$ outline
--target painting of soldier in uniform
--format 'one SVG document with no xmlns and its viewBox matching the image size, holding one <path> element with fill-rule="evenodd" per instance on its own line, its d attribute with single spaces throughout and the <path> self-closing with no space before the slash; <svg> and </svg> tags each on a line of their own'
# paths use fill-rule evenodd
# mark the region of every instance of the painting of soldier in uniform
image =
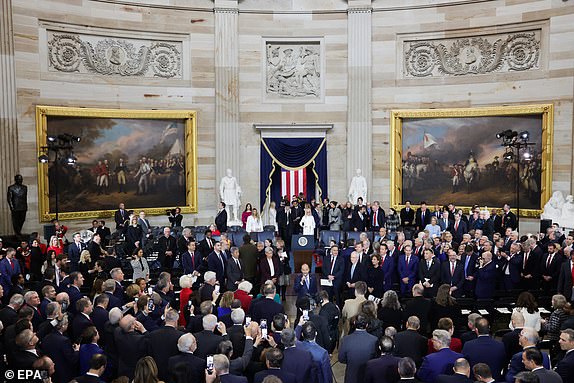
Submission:
<svg viewBox="0 0 574 383">
<path fill-rule="evenodd" d="M 64 115 L 48 115 L 46 119 L 46 135 L 56 137 L 63 134 L 72 134 L 81 138 L 80 142 L 74 144 L 75 163 L 68 165 L 64 160 L 60 162 L 50 161 L 47 165 L 47 173 L 49 196 L 49 213 L 54 212 L 56 183 L 58 192 L 60 217 L 66 217 L 66 213 L 93 212 L 97 216 L 101 216 L 102 212 L 116 210 L 119 202 L 124 202 L 127 209 L 142 208 L 163 211 L 168 207 L 189 207 L 192 199 L 188 194 L 193 177 L 187 158 L 191 144 L 188 120 L 183 118 L 132 118 L 72 116 Z"/>
<path fill-rule="evenodd" d="M 400 203 L 410 200 L 417 203 L 423 200 L 431 204 L 446 205 L 452 201 L 461 206 L 471 206 L 475 205 L 499 207 L 506 203 L 517 206 L 517 184 L 521 209 L 539 210 L 541 206 L 541 194 L 546 185 L 543 173 L 547 158 L 542 148 L 548 129 L 543 129 L 544 122 L 542 114 L 520 114 L 516 115 L 487 115 L 481 116 L 410 118 L 406 116 L 401 119 L 401 175 L 402 193 Z M 508 129 L 522 133 L 527 132 L 531 145 L 527 150 L 521 150 L 518 156 L 515 150 L 512 156 L 502 144 L 502 140 L 497 138 L 497 134 Z"/>
</svg>

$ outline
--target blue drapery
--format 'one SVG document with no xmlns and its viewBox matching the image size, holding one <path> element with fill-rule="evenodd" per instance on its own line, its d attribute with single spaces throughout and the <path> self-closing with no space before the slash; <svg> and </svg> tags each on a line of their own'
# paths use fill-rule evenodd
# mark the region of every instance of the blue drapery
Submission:
<svg viewBox="0 0 574 383">
<path fill-rule="evenodd" d="M 315 196 L 316 186 L 318 186 L 320 197 L 325 199 L 328 195 L 327 176 L 327 162 L 326 139 L 322 138 L 262 138 L 261 147 L 260 170 L 260 202 L 263 208 L 269 201 L 274 201 L 278 204 L 281 198 L 281 168 L 289 170 L 307 169 L 307 185 L 306 196 L 310 199 Z"/>
</svg>

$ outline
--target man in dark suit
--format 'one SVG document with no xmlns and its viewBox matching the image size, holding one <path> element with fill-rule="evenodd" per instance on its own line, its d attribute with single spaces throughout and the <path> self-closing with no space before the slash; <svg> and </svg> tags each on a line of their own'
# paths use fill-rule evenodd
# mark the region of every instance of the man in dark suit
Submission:
<svg viewBox="0 0 574 383">
<path fill-rule="evenodd" d="M 412 291 L 413 299 L 407 302 L 403 314 L 406 319 L 412 316 L 416 316 L 420 321 L 420 332 L 423 334 L 428 334 L 428 319 L 432 304 L 431 305 L 431 301 L 423 296 L 424 292 L 424 288 L 421 284 L 417 284 L 413 286 Z"/>
<path fill-rule="evenodd" d="M 25 329 L 16 336 L 15 341 L 16 349 L 12 354 L 10 367 L 16 369 L 31 369 L 34 362 L 38 359 L 39 355 L 36 346 L 39 339 L 30 329 Z"/>
<path fill-rule="evenodd" d="M 283 305 L 280 304 L 274 301 L 274 299 L 276 292 L 276 287 L 272 284 L 264 285 L 263 292 L 264 297 L 260 301 L 255 304 L 252 303 L 250 308 L 252 320 L 256 321 L 257 323 L 261 323 L 261 319 L 266 319 L 268 326 L 270 326 L 272 322 L 274 315 L 280 313 L 284 314 L 285 313 Z"/>
<path fill-rule="evenodd" d="M 542 260 L 540 264 L 541 286 L 545 293 L 545 295 L 550 295 L 557 291 L 558 282 L 561 266 L 563 262 L 562 256 L 556 251 L 556 247 L 554 243 L 550 243 L 548 246 L 548 253 L 543 255 Z"/>
<path fill-rule="evenodd" d="M 91 358 L 89 364 L 89 368 L 88 372 L 84 375 L 74 378 L 73 382 L 82 383 L 104 383 L 104 380 L 99 379 L 104 373 L 106 369 L 107 363 L 107 358 L 105 354 L 94 354 Z"/>
<path fill-rule="evenodd" d="M 415 212 L 412 208 L 410 199 L 405 202 L 405 207 L 401 209 L 400 213 L 400 217 L 401 225 L 405 227 L 410 227 L 415 225 Z"/>
<path fill-rule="evenodd" d="M 574 381 L 574 329 L 567 329 L 561 331 L 559 343 L 561 350 L 565 352 L 564 356 L 557 364 L 555 370 L 562 378 L 563 382 L 570 382 Z"/>
<path fill-rule="evenodd" d="M 143 335 L 146 331 L 144 326 L 140 323 L 131 315 L 126 315 L 120 320 L 119 325 L 115 330 L 114 335 L 115 344 L 117 348 L 118 362 L 118 376 L 126 376 L 130 379 L 133 379 L 136 363 L 146 353 L 145 340 L 145 336 Z"/>
<path fill-rule="evenodd" d="M 441 283 L 445 284 L 449 284 L 451 287 L 451 295 L 456 298 L 461 296 L 463 291 L 463 285 L 465 280 L 464 275 L 464 271 L 463 264 L 457 260 L 457 252 L 453 249 L 448 249 L 448 261 L 441 263 Z"/>
<path fill-rule="evenodd" d="M 254 383 L 262 383 L 264 379 L 268 376 L 275 376 L 279 378 L 283 383 L 297 383 L 296 376 L 291 372 L 295 372 L 292 370 L 290 371 L 282 368 L 282 364 L 284 356 L 282 351 L 278 348 L 271 348 L 265 353 L 266 361 L 266 365 L 267 369 L 256 373 L 254 377 Z"/>
<path fill-rule="evenodd" d="M 526 327 L 522 329 L 519 342 L 523 350 L 513 355 L 511 359 L 506 377 L 506 383 L 513 383 L 516 375 L 522 371 L 525 371 L 525 366 L 523 360 L 523 353 L 529 349 L 536 348 L 540 340 L 538 333 L 535 329 Z M 542 364 L 545 368 L 550 369 L 550 359 L 547 353 L 543 352 L 542 355 Z"/>
<path fill-rule="evenodd" d="M 200 241 L 198 245 L 197 250 L 201 253 L 202 257 L 206 258 L 213 250 L 216 241 L 215 241 L 212 236 L 212 232 L 210 229 L 206 229 L 204 233 L 204 239 Z"/>
<path fill-rule="evenodd" d="M 560 375 L 556 372 L 552 370 L 544 368 L 543 363 L 543 356 L 541 351 L 536 348 L 531 348 L 524 351 L 522 355 L 522 360 L 526 370 L 531 371 L 539 378 L 540 383 L 562 383 L 563 381 Z"/>
<path fill-rule="evenodd" d="M 4 293 L 4 302 L 6 302 L 12 289 L 12 277 L 21 274 L 20 264 L 15 258 L 16 250 L 13 248 L 7 248 L 5 257 L 0 261 L 0 284 L 2 285 Z"/>
<path fill-rule="evenodd" d="M 368 361 L 365 370 L 365 383 L 387 383 L 398 382 L 400 379 L 398 372 L 398 365 L 400 358 L 392 355 L 394 348 L 394 343 L 391 337 L 383 336 L 379 341 L 379 348 L 381 355 L 379 358 Z"/>
<path fill-rule="evenodd" d="M 84 283 L 84 277 L 80 272 L 76 271 L 71 273 L 69 277 L 71 282 L 69 286 L 66 291 L 69 297 L 70 301 L 69 311 L 75 315 L 77 311 L 76 303 L 83 297 L 83 295 L 80 290 Z"/>
<path fill-rule="evenodd" d="M 372 205 L 370 216 L 370 227 L 371 231 L 375 232 L 379 232 L 380 228 L 383 228 L 385 224 L 385 214 L 384 210 L 380 206 L 379 201 L 374 201 Z"/>
<path fill-rule="evenodd" d="M 214 221 L 216 226 L 220 233 L 228 232 L 227 231 L 227 225 L 228 217 L 227 212 L 225 208 L 226 206 L 225 202 L 221 201 L 219 204 L 219 208 Z"/>
<path fill-rule="evenodd" d="M 50 357 L 57 367 L 54 376 L 54 381 L 59 382 L 68 382 L 78 375 L 79 349 L 79 344 L 72 344 L 71 340 L 63 334 L 68 330 L 68 319 L 65 315 L 55 327 L 55 330 L 44 338 L 42 342 L 42 349 L 46 355 Z"/>
<path fill-rule="evenodd" d="M 175 237 L 171 236 L 171 230 L 168 226 L 163 229 L 163 235 L 158 240 L 158 258 L 163 268 L 170 270 L 173 266 L 174 261 L 177 253 L 177 241 Z"/>
<path fill-rule="evenodd" d="M 562 264 L 558 280 L 558 284 L 557 288 L 558 292 L 566 297 L 567 301 L 571 302 L 573 298 L 572 289 L 573 291 L 574 269 L 574 260 L 572 260 L 572 250 L 568 247 L 564 249 L 564 254 L 565 260 Z"/>
<path fill-rule="evenodd" d="M 292 232 L 293 234 L 293 216 L 290 205 L 282 206 L 277 210 L 277 222 L 279 234 L 281 238 L 285 240 L 286 250 L 290 251 Z"/>
<path fill-rule="evenodd" d="M 238 285 L 244 278 L 242 261 L 239 259 L 240 255 L 239 249 L 236 247 L 231 247 L 230 251 L 232 256 L 227 260 L 226 275 L 227 279 L 227 288 L 229 291 L 233 291 L 237 290 Z"/>
<path fill-rule="evenodd" d="M 418 279 L 425 289 L 424 290 L 424 295 L 429 298 L 435 297 L 440 283 L 440 262 L 434 255 L 433 250 L 428 248 L 423 250 L 424 260 L 419 261 L 418 270 Z"/>
<path fill-rule="evenodd" d="M 199 274 L 201 272 L 200 268 L 201 262 L 201 255 L 196 249 L 196 242 L 192 240 L 188 243 L 186 251 L 181 254 L 180 259 L 184 274 L 193 274 L 196 270 Z"/>
<path fill-rule="evenodd" d="M 476 271 L 476 280 L 475 295 L 477 299 L 492 299 L 494 296 L 496 285 L 497 273 L 496 264 L 492 260 L 492 253 L 487 251 L 483 253 L 479 261 L 480 266 Z"/>
<path fill-rule="evenodd" d="M 438 329 L 433 331 L 433 337 L 432 339 L 434 348 L 438 350 L 437 352 L 427 355 L 424 359 L 418 374 L 419 379 L 428 383 L 435 383 L 436 379 L 439 375 L 449 373 L 454 365 L 457 359 L 462 358 L 464 356 L 449 349 L 451 337 L 448 331 Z"/>
<path fill-rule="evenodd" d="M 418 208 L 416 212 L 415 223 L 417 230 L 418 231 L 422 231 L 425 229 L 426 225 L 430 223 L 432 215 L 432 213 L 428 209 L 425 201 L 422 201 L 419 208 Z"/>
<path fill-rule="evenodd" d="M 439 218 L 438 219 L 438 224 L 443 232 L 447 230 L 451 227 L 452 223 L 452 221 L 450 220 L 448 211 L 445 211 L 441 213 L 441 217 Z"/>
<path fill-rule="evenodd" d="M 470 366 L 468 361 L 463 358 L 459 358 L 454 362 L 453 368 L 454 374 L 442 374 L 437 377 L 435 381 L 437 383 L 473 383 L 474 381 L 469 378 L 470 374 Z M 451 372 L 447 371 L 449 373 Z"/>
<path fill-rule="evenodd" d="M 512 327 L 515 329 L 503 335 L 501 340 L 504 345 L 506 353 L 506 359 L 509 360 L 511 359 L 513 355 L 522 350 L 522 348 L 519 343 L 520 334 L 524 325 L 524 317 L 521 313 L 517 311 L 513 311 L 511 318 Z"/>
<path fill-rule="evenodd" d="M 367 281 L 367 271 L 365 265 L 359 261 L 359 254 L 355 251 L 351 253 L 350 260 L 350 264 L 348 264 L 344 276 L 346 295 L 347 298 L 354 298 L 354 293 L 355 283 L 359 281 Z"/>
<path fill-rule="evenodd" d="M 120 203 L 119 206 L 118 210 L 114 213 L 114 219 L 116 226 L 116 230 L 118 231 L 122 231 L 129 223 L 128 224 L 129 217 L 129 213 L 125 210 L 125 206 L 124 203 Z"/>
<path fill-rule="evenodd" d="M 315 297 L 318 291 L 317 286 L 317 281 L 314 274 L 310 274 L 310 269 L 307 264 L 303 264 L 301 268 L 301 274 L 296 275 L 295 282 L 293 288 L 296 293 L 298 298 L 305 297 L 303 296 Z"/>
<path fill-rule="evenodd" d="M 370 225 L 369 217 L 366 210 L 366 206 L 362 205 L 357 212 L 353 212 L 351 222 L 351 226 L 352 230 L 357 232 L 361 232 L 365 231 L 369 229 Z"/>
<path fill-rule="evenodd" d="M 213 367 L 214 372 L 219 379 L 221 383 L 247 383 L 248 381 L 246 377 L 233 375 L 229 373 L 229 359 L 225 355 L 217 354 L 213 356 L 214 369 Z"/>
<path fill-rule="evenodd" d="M 504 212 L 501 218 L 501 227 L 504 231 L 508 228 L 512 228 L 510 229 L 515 230 L 517 229 L 517 221 L 516 216 L 515 214 L 511 212 L 509 204 L 504 204 L 503 209 Z"/>
<path fill-rule="evenodd" d="M 94 326 L 97 328 L 102 337 L 105 331 L 105 324 L 109 319 L 109 313 L 107 309 L 109 302 L 109 298 L 107 294 L 101 294 L 96 297 L 95 301 L 95 305 L 90 317 Z"/>
<path fill-rule="evenodd" d="M 158 379 L 165 381 L 169 378 L 168 362 L 169 358 L 176 355 L 178 352 L 178 340 L 184 333 L 178 330 L 177 327 L 179 316 L 178 312 L 173 309 L 168 309 L 165 313 L 165 325 L 159 329 L 148 333 L 145 335 L 147 348 L 147 355 L 151 356 L 156 362 L 158 369 Z"/>
<path fill-rule="evenodd" d="M 502 369 L 505 367 L 508 360 L 506 357 L 506 351 L 502 342 L 496 340 L 490 337 L 490 328 L 488 320 L 486 318 L 482 318 L 476 321 L 475 330 L 478 336 L 477 339 L 466 342 L 463 347 L 462 352 L 472 367 L 478 363 L 485 363 L 490 367 L 494 374 L 494 379 L 499 380 L 502 378 L 501 373 Z"/>
<path fill-rule="evenodd" d="M 428 342 L 426 337 L 422 336 L 418 331 L 420 328 L 420 321 L 418 317 L 414 316 L 410 316 L 406 322 L 406 330 L 403 331 L 396 334 L 394 339 L 395 345 L 394 354 L 399 357 L 403 358 L 408 357 L 412 359 L 418 367 L 422 363 L 422 359 L 426 355 Z"/>
<path fill-rule="evenodd" d="M 18 311 L 22 306 L 24 304 L 24 300 L 23 296 L 19 294 L 15 294 L 10 297 L 9 304 L 0 311 L 0 320 L 3 324 L 4 329 L 13 324 L 17 322 L 18 316 Z"/>
<path fill-rule="evenodd" d="M 213 250 L 208 256 L 208 270 L 216 273 L 216 278 L 222 288 L 226 286 L 225 281 L 226 274 L 225 265 L 227 261 L 226 257 L 222 251 L 220 242 L 215 242 Z"/>
<path fill-rule="evenodd" d="M 295 375 L 297 383 L 305 383 L 311 381 L 311 374 L 314 369 L 311 353 L 296 346 L 296 338 L 294 330 L 290 328 L 282 330 L 281 335 L 281 342 L 284 348 L 282 369 L 288 371 L 292 371 Z"/>
<path fill-rule="evenodd" d="M 68 245 L 67 250 L 68 254 L 68 258 L 70 262 L 70 269 L 72 272 L 78 270 L 78 266 L 80 259 L 81 252 L 87 248 L 86 244 L 82 242 L 80 233 L 76 231 L 73 235 L 73 242 Z"/>
<path fill-rule="evenodd" d="M 416 281 L 418 274 L 418 265 L 419 259 L 412 254 L 412 250 L 411 246 L 407 245 L 403 249 L 405 253 L 399 256 L 398 267 L 399 280 L 401 295 L 405 296 L 409 295 Z"/>
<path fill-rule="evenodd" d="M 380 267 L 382 271 L 383 275 L 383 289 L 385 292 L 393 288 L 393 278 L 396 271 L 395 260 L 389 253 L 388 246 L 386 243 L 381 243 L 379 250 L 379 255 L 381 259 L 380 263 Z"/>
<path fill-rule="evenodd" d="M 197 342 L 197 348 L 195 352 L 195 355 L 201 358 L 205 358 L 209 355 L 215 354 L 219 343 L 223 340 L 227 340 L 228 338 L 226 326 L 223 322 L 217 322 L 217 318 L 214 314 L 209 314 L 204 316 L 202 320 L 203 330 L 194 334 Z M 219 335 L 214 333 L 216 329 L 223 335 Z"/>
<path fill-rule="evenodd" d="M 197 347 L 196 338 L 191 334 L 187 333 L 179 337 L 177 344 L 178 354 L 168 358 L 167 369 L 169 373 L 169 377 L 168 382 L 176 382 L 178 377 L 183 376 L 187 377 L 185 381 L 192 382 L 204 382 L 205 376 L 206 360 L 198 357 L 193 354 Z"/>
<path fill-rule="evenodd" d="M 93 324 L 90 316 L 93 311 L 93 306 L 89 298 L 84 297 L 76 302 L 76 314 L 72 322 L 72 340 L 79 341 L 84 330 L 89 327 L 94 325 Z"/>
<path fill-rule="evenodd" d="M 363 382 L 365 378 L 365 368 L 368 361 L 376 356 L 378 338 L 366 332 L 367 324 L 367 318 L 362 314 L 358 314 L 355 320 L 355 331 L 352 333 L 343 337 L 338 352 L 338 361 L 347 365 L 345 371 L 345 383 L 356 383 Z"/>
<path fill-rule="evenodd" d="M 454 221 L 451 224 L 450 228 L 448 229 L 447 229 L 453 236 L 455 242 L 460 243 L 462 242 L 463 236 L 465 234 L 469 231 L 468 230 L 466 223 L 461 219 L 461 215 L 459 213 L 455 213 L 454 217 Z"/>
<path fill-rule="evenodd" d="M 333 245 L 323 259 L 322 274 L 322 279 L 328 279 L 332 284 L 332 286 L 326 286 L 322 287 L 329 293 L 329 298 L 331 301 L 335 297 L 337 305 L 341 308 L 344 302 L 341 299 L 341 292 L 344 282 L 345 266 L 343 258 L 339 254 L 339 246 Z"/>
<path fill-rule="evenodd" d="M 522 266 L 523 264 L 521 279 L 522 288 L 526 290 L 529 289 L 538 289 L 541 267 L 541 263 L 543 255 L 536 243 L 535 239 L 529 238 L 523 243 Z"/>
<path fill-rule="evenodd" d="M 420 381 L 415 378 L 416 366 L 413 360 L 408 357 L 400 359 L 398 366 L 398 371 L 400 378 L 400 383 L 420 383 Z"/>
<path fill-rule="evenodd" d="M 468 297 L 473 296 L 474 294 L 476 282 L 475 278 L 476 276 L 476 265 L 478 258 L 478 254 L 474 252 L 474 248 L 472 245 L 468 245 L 465 247 L 465 251 L 461 258 L 461 263 L 463 264 L 463 268 L 465 280 L 463 284 L 463 294 Z"/>
</svg>

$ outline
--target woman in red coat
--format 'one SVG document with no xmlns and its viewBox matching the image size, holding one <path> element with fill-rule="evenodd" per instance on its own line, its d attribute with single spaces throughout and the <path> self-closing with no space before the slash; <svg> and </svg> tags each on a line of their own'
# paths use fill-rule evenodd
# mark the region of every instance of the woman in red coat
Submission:
<svg viewBox="0 0 574 383">
<path fill-rule="evenodd" d="M 247 313 L 253 297 L 249 295 L 253 287 L 251 283 L 247 281 L 243 281 L 239 283 L 237 290 L 234 293 L 234 298 L 240 300 L 242 309 Z"/>
<path fill-rule="evenodd" d="M 188 305 L 190 301 L 192 293 L 191 287 L 193 283 L 193 278 L 189 275 L 185 274 L 180 277 L 179 284 L 181 288 L 180 295 L 180 305 L 179 324 L 185 327 L 187 324 L 187 322 L 184 314 L 190 309 Z"/>
</svg>

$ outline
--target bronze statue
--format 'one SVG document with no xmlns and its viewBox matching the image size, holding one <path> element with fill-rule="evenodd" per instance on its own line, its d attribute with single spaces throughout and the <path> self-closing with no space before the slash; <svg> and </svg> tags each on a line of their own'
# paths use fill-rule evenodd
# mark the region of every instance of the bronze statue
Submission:
<svg viewBox="0 0 574 383">
<path fill-rule="evenodd" d="M 23 177 L 19 174 L 14 177 L 15 184 L 8 186 L 7 199 L 11 211 L 13 227 L 16 234 L 21 236 L 21 231 L 26 218 L 27 206 L 27 186 L 23 185 Z"/>
</svg>

